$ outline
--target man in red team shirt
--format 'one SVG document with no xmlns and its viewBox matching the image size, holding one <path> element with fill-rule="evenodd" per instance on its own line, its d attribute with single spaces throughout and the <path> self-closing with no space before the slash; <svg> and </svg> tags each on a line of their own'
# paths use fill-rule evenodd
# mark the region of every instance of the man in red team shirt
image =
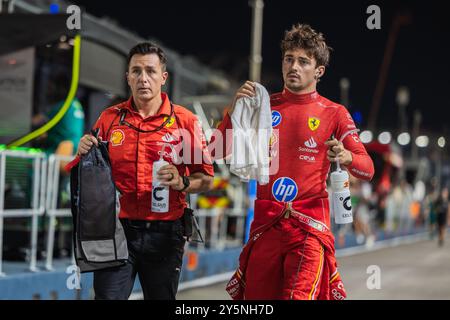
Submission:
<svg viewBox="0 0 450 320">
<path fill-rule="evenodd" d="M 270 182 L 266 185 L 258 185 L 254 217 L 248 242 L 241 253 L 239 267 L 226 289 L 234 299 L 344 299 L 346 295 L 335 263 L 334 238 L 330 230 L 330 213 L 326 181 L 331 162 L 338 162 L 354 176 L 369 181 L 374 173 L 373 163 L 355 131 L 355 125 L 346 108 L 327 99 L 318 94 L 316 87 L 328 64 L 330 52 L 322 34 L 315 31 L 308 25 L 299 24 L 286 31 L 282 44 L 282 71 L 284 83 L 284 91 L 271 95 L 273 137 L 270 142 L 278 144 L 276 153 L 271 153 L 271 158 L 279 161 L 279 171 L 270 175 Z M 238 98 L 255 96 L 255 84 L 248 80 L 237 92 L 232 107 Z M 222 133 L 231 128 L 231 109 L 219 128 Z M 332 135 L 336 138 L 329 140 Z"/>
<path fill-rule="evenodd" d="M 94 290 L 96 299 L 128 299 L 132 291 L 136 276 L 138 274 L 145 299 L 173 300 L 177 292 L 185 241 L 181 219 L 186 207 L 185 194 L 203 192 L 212 189 L 214 172 L 201 128 L 195 115 L 185 108 L 171 103 L 167 94 L 160 91 L 168 76 L 166 69 L 166 56 L 162 49 L 150 43 L 140 43 L 131 49 L 128 56 L 128 71 L 126 75 L 132 94 L 128 101 L 110 107 L 102 112 L 94 127 L 99 129 L 99 136 L 108 142 L 108 147 L 114 181 L 122 194 L 120 201 L 121 208 L 119 217 L 123 225 L 127 241 L 129 256 L 127 263 L 122 266 L 94 272 Z M 166 213 L 152 211 L 152 165 L 161 157 L 169 163 L 158 171 L 157 177 L 163 185 L 169 187 L 169 207 Z M 91 135 L 85 135 L 80 141 L 77 154 L 81 156 L 87 153 L 94 144 L 98 145 L 97 139 Z M 175 157 L 180 154 L 171 152 L 182 145 L 183 161 L 176 161 Z M 199 154 L 200 162 L 191 157 Z"/>
</svg>

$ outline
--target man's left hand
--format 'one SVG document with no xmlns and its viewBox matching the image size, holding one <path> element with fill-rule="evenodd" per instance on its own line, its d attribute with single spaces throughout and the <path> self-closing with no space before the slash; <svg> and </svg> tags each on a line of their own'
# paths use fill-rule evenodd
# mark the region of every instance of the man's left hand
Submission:
<svg viewBox="0 0 450 320">
<path fill-rule="evenodd" d="M 338 160 L 341 165 L 349 166 L 352 162 L 352 156 L 351 152 L 345 149 L 342 142 L 341 142 L 336 139 L 332 139 L 327 141 L 326 144 L 329 148 L 327 152 L 327 159 L 332 162 L 337 162 Z"/>
<path fill-rule="evenodd" d="M 157 176 L 158 180 L 161 181 L 161 185 L 170 187 L 174 190 L 178 191 L 184 188 L 183 180 L 182 179 L 177 169 L 174 165 L 169 164 L 164 166 L 159 169 Z"/>
</svg>

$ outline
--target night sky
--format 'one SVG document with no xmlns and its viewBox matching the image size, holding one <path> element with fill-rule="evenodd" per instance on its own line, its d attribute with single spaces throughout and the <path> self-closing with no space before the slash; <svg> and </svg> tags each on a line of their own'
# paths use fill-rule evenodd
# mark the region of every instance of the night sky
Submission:
<svg viewBox="0 0 450 320">
<path fill-rule="evenodd" d="M 264 14 L 262 83 L 273 93 L 282 89 L 280 44 L 284 31 L 297 22 L 308 23 L 314 28 L 324 33 L 328 43 L 333 49 L 330 65 L 317 90 L 335 102 L 340 100 L 339 80 L 345 76 L 351 81 L 349 110 L 359 111 L 363 114 L 362 128 L 366 124 L 389 32 L 394 16 L 400 12 L 410 12 L 413 18 L 412 23 L 400 29 L 390 67 L 377 124 L 380 129 L 390 129 L 398 127 L 398 110 L 395 100 L 397 88 L 402 85 L 410 88 L 410 103 L 407 108 L 411 128 L 413 110 L 418 109 L 422 111 L 424 127 L 437 133 L 444 133 L 450 122 L 447 115 L 450 105 L 447 95 L 450 91 L 449 73 L 450 69 L 449 19 L 443 1 L 298 1 L 265 0 Z M 98 17 L 109 16 L 125 27 L 144 37 L 157 38 L 164 45 L 182 54 L 194 56 L 207 65 L 226 71 L 230 76 L 243 82 L 248 76 L 248 60 L 250 52 L 251 11 L 247 0 L 221 1 L 139 1 L 129 0 L 125 2 L 74 0 L 88 12 Z M 381 7 L 381 30 L 369 30 L 366 26 L 367 15 L 366 10 L 371 3 Z"/>
</svg>

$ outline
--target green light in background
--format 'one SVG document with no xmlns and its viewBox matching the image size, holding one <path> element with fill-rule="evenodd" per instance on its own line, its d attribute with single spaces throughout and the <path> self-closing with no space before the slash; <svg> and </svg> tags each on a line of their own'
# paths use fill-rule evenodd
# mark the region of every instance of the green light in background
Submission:
<svg viewBox="0 0 450 320">
<path fill-rule="evenodd" d="M 42 149 L 37 148 L 21 147 L 13 147 L 7 148 L 7 146 L 3 144 L 0 144 L 0 151 L 7 150 L 16 151 L 20 151 L 25 152 L 31 154 L 43 153 Z"/>
</svg>

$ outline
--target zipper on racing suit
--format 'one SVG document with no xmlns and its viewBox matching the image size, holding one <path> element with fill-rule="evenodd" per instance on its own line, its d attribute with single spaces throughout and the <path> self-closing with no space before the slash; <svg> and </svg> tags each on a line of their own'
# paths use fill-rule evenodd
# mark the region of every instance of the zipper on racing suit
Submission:
<svg viewBox="0 0 450 320">
<path fill-rule="evenodd" d="M 287 219 L 290 217 L 290 213 L 292 209 L 292 202 L 287 202 L 285 205 L 285 209 L 284 209 L 285 211 L 284 218 Z M 286 207 L 287 205 L 287 209 Z"/>
</svg>

